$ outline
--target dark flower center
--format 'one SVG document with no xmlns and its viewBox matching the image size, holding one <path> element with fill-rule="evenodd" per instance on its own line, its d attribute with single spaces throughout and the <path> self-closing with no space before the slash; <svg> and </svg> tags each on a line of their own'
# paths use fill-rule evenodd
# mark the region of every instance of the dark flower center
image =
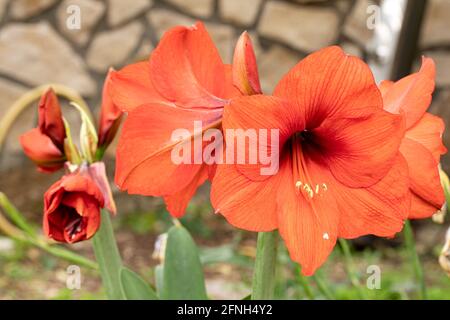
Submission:
<svg viewBox="0 0 450 320">
<path fill-rule="evenodd" d="M 310 144 L 312 143 L 314 139 L 314 135 L 312 131 L 306 129 L 302 131 L 300 131 L 295 133 L 291 139 L 293 140 L 293 143 L 302 143 L 303 145 Z"/>
<path fill-rule="evenodd" d="M 65 214 L 66 214 L 64 232 L 66 239 L 70 242 L 74 242 L 79 240 L 84 234 L 85 229 L 83 217 L 78 214 L 74 208 L 70 207 L 66 207 Z"/>
<path fill-rule="evenodd" d="M 299 131 L 293 134 L 284 146 L 284 152 L 285 156 L 290 157 L 292 164 L 292 169 L 294 181 L 293 182 L 293 186 L 298 194 L 304 196 L 309 202 L 315 198 L 313 197 L 322 196 L 327 191 L 328 187 L 326 181 L 318 181 L 316 177 L 312 176 L 308 169 L 308 163 L 310 163 L 314 157 L 321 153 L 321 149 L 316 136 L 312 130 L 302 130 L 304 131 Z"/>
</svg>

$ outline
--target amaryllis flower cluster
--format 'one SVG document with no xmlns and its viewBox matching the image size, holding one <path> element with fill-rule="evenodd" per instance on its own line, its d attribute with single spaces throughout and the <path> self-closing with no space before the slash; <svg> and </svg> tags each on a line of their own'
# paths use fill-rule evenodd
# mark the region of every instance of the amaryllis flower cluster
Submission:
<svg viewBox="0 0 450 320">
<path fill-rule="evenodd" d="M 114 104 L 127 113 L 117 151 L 116 184 L 130 193 L 164 197 L 169 212 L 178 218 L 183 215 L 187 205 L 199 186 L 208 179 L 212 182 L 211 200 L 216 212 L 222 214 L 232 225 L 242 229 L 261 232 L 278 229 L 288 248 L 292 259 L 301 264 L 303 274 L 310 275 L 325 261 L 339 238 L 349 239 L 369 234 L 390 238 L 402 229 L 405 219 L 429 217 L 443 206 L 444 198 L 438 171 L 439 157 L 447 151 L 441 140 L 444 125 L 441 119 L 426 112 L 433 92 L 435 68 L 432 59 L 424 58 L 421 70 L 395 83 L 387 81 L 378 87 L 368 66 L 361 59 L 346 54 L 337 46 L 325 48 L 309 55 L 290 70 L 280 81 L 271 95 L 261 93 L 256 61 L 250 39 L 245 32 L 237 43 L 232 66 L 224 64 L 202 23 L 189 27 L 176 27 L 166 32 L 148 60 L 131 65 L 111 74 L 110 98 Z M 278 151 L 279 169 L 275 175 L 261 175 L 260 164 L 174 164 L 170 156 L 174 147 L 195 138 L 196 132 L 182 141 L 171 141 L 171 133 L 178 128 L 191 128 L 194 120 L 203 123 L 203 133 L 207 128 L 230 129 L 279 129 L 279 147 Z M 225 139 L 224 144 L 238 144 Z"/>
<path fill-rule="evenodd" d="M 44 206 L 43 229 L 46 236 L 60 242 L 73 243 L 91 238 L 99 228 L 101 220 L 101 209 L 106 208 L 112 213 L 117 212 L 107 177 L 104 163 L 101 160 L 106 149 L 113 139 L 120 124 L 122 113 L 109 99 L 108 88 L 110 83 L 108 78 L 105 83 L 98 130 L 98 134 L 88 114 L 79 105 L 74 105 L 80 112 L 82 119 L 82 125 L 80 131 L 80 142 L 78 146 L 73 142 L 69 123 L 62 117 L 61 107 L 55 92 L 50 88 L 43 94 L 38 105 L 39 117 L 38 127 L 27 132 L 19 138 L 26 155 L 37 165 L 39 170 L 43 172 L 54 172 L 64 167 L 65 172 L 61 179 L 53 184 L 44 195 Z"/>
<path fill-rule="evenodd" d="M 230 99 L 244 94 L 233 85 L 232 67 L 223 63 L 217 50 L 201 22 L 190 28 L 176 27 L 166 33 L 148 60 L 127 66 L 118 72 L 111 72 L 111 96 L 113 103 L 128 113 L 117 149 L 115 182 L 120 188 L 134 194 L 163 196 L 169 211 L 178 218 L 183 215 L 187 205 L 197 188 L 213 175 L 215 168 L 204 164 L 174 164 L 171 158 L 171 150 L 177 144 L 171 141 L 171 133 L 178 128 L 191 128 L 194 121 L 202 121 L 202 131 L 212 127 L 220 128 L 223 109 Z M 196 157 L 201 150 L 195 150 L 192 156 Z M 191 137 L 185 140 L 193 139 L 194 131 Z"/>
</svg>

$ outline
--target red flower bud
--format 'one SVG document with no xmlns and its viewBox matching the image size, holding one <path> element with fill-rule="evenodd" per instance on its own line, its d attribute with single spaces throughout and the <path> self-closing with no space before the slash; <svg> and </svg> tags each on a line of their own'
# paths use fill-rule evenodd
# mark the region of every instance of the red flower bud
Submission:
<svg viewBox="0 0 450 320">
<path fill-rule="evenodd" d="M 61 108 L 57 97 L 54 91 L 50 87 L 43 95 L 40 100 L 38 109 L 39 115 L 39 122 L 38 126 L 41 132 L 49 137 L 57 147 L 62 151 L 64 147 L 64 141 L 66 137 L 65 129 L 62 117 Z"/>
<path fill-rule="evenodd" d="M 48 237 L 60 242 L 73 243 L 89 239 L 94 235 L 99 228 L 101 217 L 100 211 L 104 204 L 104 198 L 100 189 L 96 183 L 91 177 L 88 172 L 82 168 L 75 172 L 68 174 L 51 186 L 44 196 L 44 217 L 43 226 L 44 232 Z"/>
<path fill-rule="evenodd" d="M 256 58 L 251 40 L 247 32 L 243 32 L 236 45 L 234 53 L 232 72 L 233 76 L 233 84 L 245 95 L 253 95 L 262 93 L 256 61 Z"/>
<path fill-rule="evenodd" d="M 38 167 L 40 171 L 47 172 L 53 172 L 63 167 L 65 161 L 64 150 L 64 142 L 66 135 L 59 102 L 53 90 L 49 88 L 43 95 L 40 100 L 38 109 L 39 113 L 39 120 L 38 127 L 27 132 L 19 138 L 25 153 Z"/>
<path fill-rule="evenodd" d="M 102 104 L 100 113 L 99 130 L 98 147 L 104 150 L 111 143 L 115 136 L 119 128 L 122 116 L 122 112 L 112 101 L 110 94 L 111 74 L 115 71 L 110 70 L 105 80 L 102 96 Z"/>
</svg>

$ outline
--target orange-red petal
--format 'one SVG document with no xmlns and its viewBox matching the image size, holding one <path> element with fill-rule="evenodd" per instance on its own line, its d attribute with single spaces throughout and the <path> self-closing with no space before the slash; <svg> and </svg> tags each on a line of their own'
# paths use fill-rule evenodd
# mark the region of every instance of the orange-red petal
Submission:
<svg viewBox="0 0 450 320">
<path fill-rule="evenodd" d="M 444 192 L 440 182 L 438 163 L 433 157 L 432 153 L 421 144 L 408 138 L 404 138 L 400 147 L 400 151 L 405 158 L 408 164 L 410 181 L 410 188 L 412 192 L 423 200 L 434 206 L 436 211 L 440 209 L 444 203 L 445 199 Z M 414 208 L 411 212 L 419 212 L 413 216 L 424 215 L 427 213 L 421 214 L 418 209 Z M 428 209 L 427 211 L 428 215 L 430 212 Z"/>
<path fill-rule="evenodd" d="M 326 191 L 320 186 L 320 193 L 316 194 L 311 198 L 296 187 L 296 178 L 292 169 L 292 162 L 290 157 L 287 157 L 280 169 L 280 178 L 282 182 L 279 187 L 277 193 L 278 213 L 278 226 L 280 234 L 284 240 L 292 259 L 301 265 L 301 270 L 304 275 L 312 275 L 325 261 L 335 246 L 338 230 L 339 212 L 334 198 L 328 195 Z M 323 183 L 323 179 L 326 175 L 327 168 L 322 164 L 318 164 L 307 160 L 308 173 L 313 181 L 309 181 L 312 188 Z"/>
<path fill-rule="evenodd" d="M 222 110 L 206 111 L 198 111 L 169 107 L 159 104 L 142 105 L 130 112 L 123 126 L 117 149 L 115 182 L 120 188 L 134 194 L 161 196 L 171 195 L 185 188 L 193 180 L 203 164 L 176 164 L 172 158 L 172 149 L 176 146 L 185 143 L 192 146 L 190 142 L 194 134 L 194 121 L 202 121 L 203 129 L 209 126 L 218 126 Z M 182 141 L 172 140 L 172 133 L 178 129 L 186 129 L 189 136 Z M 203 152 L 201 148 L 196 152 Z M 192 161 L 195 156 L 192 152 Z"/>
<path fill-rule="evenodd" d="M 404 124 L 401 116 L 391 114 L 378 108 L 366 108 L 359 110 L 355 110 L 342 117 L 331 117 L 325 120 L 320 127 L 313 130 L 313 141 L 325 156 L 327 164 L 337 180 L 350 187 L 368 187 L 374 184 L 384 177 L 393 165 L 404 133 Z"/>
<path fill-rule="evenodd" d="M 242 96 L 242 94 L 238 88 L 233 84 L 233 68 L 231 64 L 225 64 L 224 66 L 225 74 L 225 78 L 223 83 L 224 89 L 223 97 L 230 99 Z"/>
<path fill-rule="evenodd" d="M 384 178 L 374 185 L 368 188 L 362 188 L 358 189 L 345 187 L 337 182 L 332 182 L 329 189 L 331 196 L 335 198 L 340 212 L 339 229 L 338 237 L 346 238 L 355 238 L 363 235 L 372 234 L 377 236 L 388 237 L 392 236 L 403 228 L 403 222 L 408 216 L 410 209 L 410 199 L 408 173 L 408 168 L 404 159 L 401 155 L 398 155 L 392 168 Z"/>
<path fill-rule="evenodd" d="M 255 181 L 264 180 L 270 177 L 270 175 L 261 175 L 261 169 L 270 167 L 268 165 L 261 162 L 260 152 L 269 157 L 279 158 L 279 153 L 287 139 L 296 132 L 304 130 L 305 126 L 304 120 L 301 113 L 295 112 L 295 109 L 287 102 L 277 97 L 261 95 L 254 95 L 252 96 L 245 96 L 230 100 L 230 104 L 225 107 L 223 118 L 223 128 L 234 130 L 235 134 L 233 141 L 227 140 L 227 151 L 233 150 L 233 158 L 228 156 L 227 161 L 235 163 L 238 170 L 250 179 Z M 272 141 L 272 135 L 275 129 L 278 133 L 278 141 Z M 257 158 L 257 162 L 252 164 L 249 160 Z M 266 137 L 265 139 L 261 130 L 265 130 Z M 272 144 L 278 148 L 273 149 Z"/>
<path fill-rule="evenodd" d="M 441 161 L 439 157 L 447 152 L 447 148 L 443 145 L 442 141 L 442 137 L 445 127 L 444 121 L 439 117 L 433 115 L 429 113 L 425 113 L 419 121 L 412 127 L 406 131 L 405 136 L 407 138 L 415 141 L 419 143 L 430 151 L 437 162 Z"/>
<path fill-rule="evenodd" d="M 46 172 L 52 172 L 57 170 L 63 167 L 65 160 L 64 156 L 60 150 L 60 149 L 56 147 L 51 139 L 46 135 L 41 132 L 37 127 L 31 130 L 20 136 L 20 142 L 25 153 L 38 167 L 41 171 Z"/>
<path fill-rule="evenodd" d="M 380 82 L 379 87 L 381 93 L 383 98 L 384 98 L 394 84 L 394 82 L 389 80 L 384 80 Z"/>
<path fill-rule="evenodd" d="M 423 199 L 423 198 L 417 195 L 413 192 L 411 192 L 411 207 L 410 212 L 408 218 L 411 219 L 424 219 L 429 218 L 439 210 L 436 206 Z"/>
<path fill-rule="evenodd" d="M 153 52 L 150 59 L 150 71 L 153 84 L 160 94 L 170 101 L 182 107 L 191 108 L 210 108 L 221 107 L 226 103 L 223 99 L 224 92 L 225 68 L 219 54 L 203 24 L 199 22 L 191 27 L 174 27 L 165 33 L 158 46 Z"/>
<path fill-rule="evenodd" d="M 111 71 L 111 78 L 110 95 L 114 104 L 118 106 L 122 111 L 128 112 L 141 105 L 153 102 L 160 103 L 166 103 L 170 104 L 169 101 L 158 93 L 153 84 L 151 79 L 150 68 L 150 63 L 147 61 L 129 65 L 118 71 Z"/>
<path fill-rule="evenodd" d="M 281 97 L 295 105 L 300 111 L 304 113 L 308 129 L 312 129 L 317 126 L 328 117 L 350 112 L 354 109 L 373 108 L 382 108 L 382 102 L 381 95 L 376 85 L 372 74 L 368 66 L 358 58 L 347 55 L 338 47 L 334 46 L 323 49 L 311 54 L 301 61 L 282 78 L 274 92 L 275 96 Z"/>
<path fill-rule="evenodd" d="M 383 95 L 384 109 L 392 113 L 404 113 L 406 120 L 406 128 L 412 127 L 424 115 L 430 104 L 435 86 L 435 65 L 432 59 L 423 57 L 421 69 L 417 72 L 407 76 L 388 86 Z"/>
<path fill-rule="evenodd" d="M 350 188 L 342 184 L 333 177 L 329 171 L 325 162 L 318 155 L 308 154 L 305 158 L 303 170 L 308 173 L 310 180 L 306 181 L 312 189 L 313 194 L 309 194 L 296 185 L 296 176 L 292 174 L 292 165 L 283 166 L 280 172 L 283 177 L 277 193 L 279 230 L 285 241 L 293 260 L 299 262 L 302 266 L 302 272 L 306 275 L 311 275 L 326 259 L 334 247 L 337 237 L 353 238 L 368 234 L 374 234 L 380 236 L 391 236 L 402 229 L 410 207 L 410 203 L 407 167 L 403 158 L 399 155 L 392 169 L 384 179 L 369 188 Z M 288 162 L 292 161 L 287 157 Z"/>
<path fill-rule="evenodd" d="M 64 191 L 69 192 L 79 192 L 84 193 L 95 198 L 102 208 L 104 205 L 104 199 L 103 195 L 101 191 L 97 185 L 91 177 L 87 175 L 74 174 L 70 174 L 65 176 L 61 179 L 60 188 L 64 189 Z"/>
<path fill-rule="evenodd" d="M 197 173 L 185 188 L 173 194 L 163 197 L 166 204 L 167 209 L 173 217 L 179 218 L 183 216 L 190 201 L 195 194 L 197 190 L 208 178 L 208 168 L 205 164 Z"/>
<path fill-rule="evenodd" d="M 230 224 L 238 228 L 253 231 L 270 231 L 276 229 L 278 225 L 277 220 L 277 214 L 275 197 L 280 180 L 279 175 L 269 176 L 265 181 L 253 181 L 248 178 L 237 170 L 236 166 L 231 164 L 217 165 L 216 172 L 212 181 L 211 194 L 211 202 L 216 211 L 224 216 Z"/>
</svg>

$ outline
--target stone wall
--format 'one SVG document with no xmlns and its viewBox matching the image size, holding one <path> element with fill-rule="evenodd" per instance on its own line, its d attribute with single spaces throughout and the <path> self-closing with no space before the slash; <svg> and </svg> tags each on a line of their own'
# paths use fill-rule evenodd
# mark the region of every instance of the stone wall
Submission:
<svg viewBox="0 0 450 320">
<path fill-rule="evenodd" d="M 446 0 L 430 0 L 428 8 L 425 17 L 425 22 L 422 31 L 419 45 L 420 49 L 418 55 L 418 62 L 421 55 L 425 55 L 434 59 L 437 68 L 436 81 L 436 89 L 433 98 L 433 102 L 429 112 L 440 115 L 446 121 L 446 130 L 444 133 L 444 143 L 450 150 L 450 31 L 450 1 Z M 447 173 L 450 173 L 450 155 L 448 154 L 442 158 L 443 167 Z"/>
<path fill-rule="evenodd" d="M 367 6 L 379 2 L 366 0 L 137 0 L 0 0 L 0 118 L 13 101 L 30 88 L 44 83 L 57 82 L 67 85 L 80 92 L 94 109 L 99 105 L 102 82 L 109 67 L 119 68 L 125 64 L 146 58 L 165 30 L 177 24 L 191 24 L 196 20 L 204 20 L 225 62 L 230 62 L 235 41 L 242 31 L 248 30 L 252 36 L 256 49 L 263 90 L 269 94 L 283 74 L 309 52 L 331 44 L 340 44 L 348 53 L 367 58 L 366 46 L 373 33 L 366 27 L 367 15 Z M 433 57 L 438 65 L 437 89 L 432 111 L 450 119 L 450 11 L 450 0 L 430 0 L 431 5 L 427 15 L 420 43 L 420 53 Z M 1 156 L 0 168 L 9 169 L 28 163 L 21 154 L 17 141 L 18 135 L 32 126 L 36 119 L 36 111 L 31 109 L 23 115 L 11 134 Z M 81 30 L 67 29 L 68 9 L 73 4 L 81 9 Z M 446 142 L 450 146 L 450 134 L 446 133 Z M 444 166 L 450 170 L 448 157 Z"/>
</svg>

